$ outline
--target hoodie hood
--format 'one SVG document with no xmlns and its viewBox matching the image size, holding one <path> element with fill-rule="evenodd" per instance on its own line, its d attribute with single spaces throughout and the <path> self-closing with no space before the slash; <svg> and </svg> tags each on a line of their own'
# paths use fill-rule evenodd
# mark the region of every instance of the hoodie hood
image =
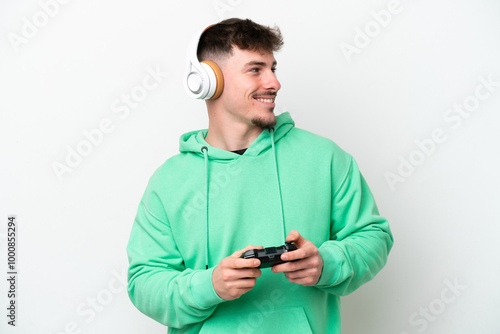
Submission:
<svg viewBox="0 0 500 334">
<path fill-rule="evenodd" d="M 202 129 L 188 132 L 180 136 L 180 145 L 179 149 L 181 153 L 192 153 L 204 158 L 203 147 L 208 147 L 207 154 L 209 160 L 232 160 L 237 159 L 240 155 L 236 153 L 213 147 L 204 140 L 208 133 L 208 129 Z M 271 148 L 272 144 L 271 139 L 271 130 L 264 130 L 247 149 L 244 154 L 247 156 L 257 156 Z M 276 116 L 277 122 L 274 128 L 274 144 L 278 141 L 290 131 L 295 125 L 288 111 Z"/>
</svg>

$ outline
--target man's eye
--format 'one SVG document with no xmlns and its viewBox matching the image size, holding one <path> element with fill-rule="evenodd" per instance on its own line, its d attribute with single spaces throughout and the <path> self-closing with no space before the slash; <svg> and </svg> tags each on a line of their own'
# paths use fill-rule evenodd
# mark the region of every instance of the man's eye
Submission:
<svg viewBox="0 0 500 334">
<path fill-rule="evenodd" d="M 249 70 L 252 72 L 258 72 L 259 70 L 259 68 L 253 68 Z"/>
<path fill-rule="evenodd" d="M 276 68 L 272 68 L 271 70 L 274 74 L 275 73 L 277 69 Z"/>
</svg>

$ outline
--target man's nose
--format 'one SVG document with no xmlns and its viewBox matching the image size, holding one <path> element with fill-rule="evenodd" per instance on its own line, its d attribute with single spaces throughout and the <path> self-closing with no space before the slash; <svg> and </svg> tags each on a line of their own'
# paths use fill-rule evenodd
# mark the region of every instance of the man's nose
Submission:
<svg viewBox="0 0 500 334">
<path fill-rule="evenodd" d="M 270 70 L 266 73 L 264 84 L 266 89 L 268 89 L 273 90 L 277 92 L 281 87 L 281 85 L 276 76 L 275 73 Z"/>
</svg>

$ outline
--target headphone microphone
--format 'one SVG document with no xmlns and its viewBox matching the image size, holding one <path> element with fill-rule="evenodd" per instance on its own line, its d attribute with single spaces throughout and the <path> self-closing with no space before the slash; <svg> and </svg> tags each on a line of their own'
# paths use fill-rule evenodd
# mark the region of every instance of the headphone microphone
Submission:
<svg viewBox="0 0 500 334">
<path fill-rule="evenodd" d="M 202 34 L 214 25 L 210 25 L 199 34 L 196 35 L 191 42 L 188 48 L 187 57 L 187 69 L 183 80 L 185 89 L 189 96 L 197 99 L 214 100 L 220 96 L 223 90 L 224 85 L 224 81 L 222 72 L 218 65 L 212 61 L 207 60 L 200 62 L 197 56 L 198 47 Z"/>
</svg>

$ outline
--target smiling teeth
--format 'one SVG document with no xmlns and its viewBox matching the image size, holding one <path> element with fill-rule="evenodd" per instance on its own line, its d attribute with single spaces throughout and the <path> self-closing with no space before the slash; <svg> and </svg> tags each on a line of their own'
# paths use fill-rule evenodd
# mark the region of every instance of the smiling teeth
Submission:
<svg viewBox="0 0 500 334">
<path fill-rule="evenodd" d="M 273 99 L 267 99 L 257 98 L 257 100 L 263 102 L 272 103 L 273 101 Z"/>
</svg>

